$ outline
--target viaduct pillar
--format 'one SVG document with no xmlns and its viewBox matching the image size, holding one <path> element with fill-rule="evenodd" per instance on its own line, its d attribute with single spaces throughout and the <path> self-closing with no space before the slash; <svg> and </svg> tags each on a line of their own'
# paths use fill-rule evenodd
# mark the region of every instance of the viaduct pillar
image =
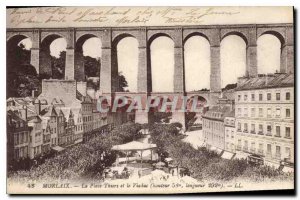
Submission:
<svg viewBox="0 0 300 200">
<path fill-rule="evenodd" d="M 141 124 L 148 123 L 149 121 L 149 113 L 144 110 L 146 108 L 146 104 L 149 90 L 149 84 L 151 84 L 149 80 L 149 76 L 152 74 L 148 74 L 148 62 L 147 64 L 148 58 L 147 51 L 147 30 L 145 29 L 140 29 L 138 34 L 138 38 L 137 39 L 139 44 L 138 51 L 139 49 L 138 56 L 138 68 L 137 87 L 137 91 L 140 96 L 143 106 L 143 111 L 138 111 L 138 109 L 135 113 L 135 123 L 139 123 Z"/>
<path fill-rule="evenodd" d="M 294 36 L 293 27 L 286 27 L 286 39 L 284 44 L 282 44 L 281 51 L 281 56 L 280 61 L 281 59 L 280 66 L 280 72 L 287 73 L 294 73 Z"/>
<path fill-rule="evenodd" d="M 181 100 L 184 95 L 185 91 L 184 68 L 184 64 L 183 45 L 183 38 L 182 29 L 180 28 L 174 30 L 174 51 L 174 79 L 173 77 L 174 84 L 173 82 L 174 88 L 174 93 L 178 95 L 179 103 L 183 103 L 182 102 Z M 185 112 L 180 111 L 179 112 L 177 108 L 172 114 L 172 122 L 178 122 L 182 124 L 185 129 L 186 124 L 185 121 Z M 179 108 L 182 105 L 178 105 Z"/>
<path fill-rule="evenodd" d="M 211 62 L 210 81 L 210 88 L 211 92 L 217 92 L 221 91 L 221 79 L 220 52 L 220 31 L 219 29 L 215 29 L 212 33 L 212 39 L 210 48 Z"/>
<path fill-rule="evenodd" d="M 65 73 L 65 80 L 74 80 L 75 77 L 74 76 L 75 71 L 74 70 L 74 53 L 75 55 L 74 47 L 75 49 L 74 40 L 74 31 L 75 30 L 72 29 L 68 30 L 67 39 L 66 37 L 67 43 L 66 56 Z"/>
<path fill-rule="evenodd" d="M 258 73 L 257 64 L 257 38 L 256 27 L 251 27 L 249 30 L 249 36 L 248 41 L 249 39 L 246 49 L 246 76 L 252 77 L 256 77 Z"/>
<path fill-rule="evenodd" d="M 32 46 L 31 51 L 31 55 L 30 64 L 34 66 L 36 70 L 37 74 L 40 74 L 39 66 L 40 64 L 39 60 L 40 58 L 40 32 L 37 30 L 33 30 Z"/>
</svg>

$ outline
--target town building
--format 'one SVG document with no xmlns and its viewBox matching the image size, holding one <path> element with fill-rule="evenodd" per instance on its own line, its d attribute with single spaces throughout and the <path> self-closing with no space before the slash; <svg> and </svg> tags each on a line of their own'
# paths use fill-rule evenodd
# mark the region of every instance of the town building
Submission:
<svg viewBox="0 0 300 200">
<path fill-rule="evenodd" d="M 37 97 L 33 97 L 17 98 L 13 97 L 7 99 L 7 144 L 8 160 L 9 166 L 20 166 L 19 160 L 24 164 L 24 159 L 29 158 L 28 167 L 32 164 L 30 160 L 37 160 L 32 162 L 37 164 L 42 156 L 51 155 L 52 150 L 58 152 L 71 145 L 83 142 L 97 135 L 105 132 L 111 127 L 107 124 L 112 122 L 108 113 L 102 113 L 97 110 L 97 98 L 99 92 L 94 91 L 93 95 L 87 93 L 86 88 L 86 83 L 67 80 L 56 80 L 51 79 L 42 81 L 42 93 Z"/>
<path fill-rule="evenodd" d="M 203 131 L 204 141 L 208 149 L 216 148 L 220 150 L 225 150 L 225 126 L 224 121 L 225 117 L 230 116 L 232 116 L 230 114 L 233 110 L 233 101 L 226 98 L 221 97 L 218 101 L 218 105 L 214 106 L 211 107 L 203 116 Z"/>
<path fill-rule="evenodd" d="M 75 140 L 75 130 L 74 115 L 71 108 L 67 107 L 60 107 L 61 111 L 64 113 L 65 121 L 65 129 L 64 142 L 63 146 L 68 146 L 74 144 Z"/>
<path fill-rule="evenodd" d="M 75 140 L 74 142 L 75 144 L 80 143 L 83 141 L 83 125 L 82 112 L 81 108 L 75 108 L 73 109 L 72 109 L 74 114 L 74 118 L 75 132 Z"/>
<path fill-rule="evenodd" d="M 57 126 L 58 124 L 57 120 L 58 118 L 58 114 L 57 114 L 55 109 L 54 106 L 50 105 L 50 107 L 48 104 L 48 107 L 44 108 L 41 112 L 40 114 L 42 119 L 47 121 L 49 125 L 50 131 L 51 132 L 50 141 L 51 147 L 59 145 L 58 144 L 58 130 Z"/>
<path fill-rule="evenodd" d="M 65 131 L 65 118 L 64 114 L 60 108 L 59 107 L 55 107 L 56 113 L 58 114 L 57 117 L 57 126 L 58 142 L 58 146 L 62 146 L 64 145 L 66 140 Z"/>
<path fill-rule="evenodd" d="M 7 111 L 7 154 L 8 152 L 7 161 L 9 166 L 21 160 L 29 157 L 29 127 L 28 127 L 26 119 L 24 119 L 19 115 L 18 111 L 14 111 L 10 109 L 10 110 Z"/>
<path fill-rule="evenodd" d="M 284 74 L 276 73 L 274 74 L 262 75 L 252 78 L 245 77 L 239 78 L 235 97 L 236 107 L 235 111 L 236 119 L 236 149 L 237 151 L 259 156 L 265 161 L 263 163 L 277 166 L 283 161 L 294 163 L 294 74 Z"/>
<path fill-rule="evenodd" d="M 42 118 L 42 138 L 43 142 L 42 147 L 42 154 L 45 155 L 45 154 L 49 154 L 51 150 L 51 136 L 52 132 L 50 126 L 50 120 L 46 119 L 47 118 Z"/>
<path fill-rule="evenodd" d="M 225 134 L 225 150 L 230 152 L 235 153 L 235 140 L 236 136 L 235 123 L 235 110 L 233 110 L 227 114 L 224 120 Z"/>
<path fill-rule="evenodd" d="M 43 138 L 42 127 L 42 122 L 41 118 L 38 115 L 29 117 L 28 118 L 27 122 L 30 129 L 29 151 L 29 155 L 30 159 L 33 159 L 37 157 L 40 157 L 42 153 Z"/>
</svg>

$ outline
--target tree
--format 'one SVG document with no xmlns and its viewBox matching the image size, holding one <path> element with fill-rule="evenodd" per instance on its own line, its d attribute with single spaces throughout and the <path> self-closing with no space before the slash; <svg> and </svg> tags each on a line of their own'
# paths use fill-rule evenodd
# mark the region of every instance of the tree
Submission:
<svg viewBox="0 0 300 200">
<path fill-rule="evenodd" d="M 51 57 L 52 69 L 52 78 L 55 79 L 63 79 L 65 75 L 65 65 L 66 55 L 66 51 L 61 51 L 59 57 L 57 58 L 54 56 Z"/>
<path fill-rule="evenodd" d="M 20 45 L 14 48 L 7 47 L 7 98 L 12 97 L 20 97 L 31 96 L 33 90 L 39 90 L 41 87 L 37 73 L 35 67 L 30 64 L 30 50 L 27 50 L 22 43 Z"/>
<path fill-rule="evenodd" d="M 124 92 L 125 92 L 125 88 L 128 87 L 128 83 L 125 77 L 122 73 L 123 72 L 119 72 L 118 75 L 118 84 L 119 82 L 118 87 L 120 88 L 118 88 L 119 90 L 117 91 Z"/>
<path fill-rule="evenodd" d="M 100 75 L 100 70 L 101 64 L 100 59 L 93 58 L 89 56 L 84 56 L 84 66 L 85 76 L 90 77 L 99 77 Z"/>
<path fill-rule="evenodd" d="M 237 87 L 237 83 L 233 84 L 229 84 L 225 86 L 226 87 L 221 90 L 224 91 L 234 89 Z"/>
</svg>

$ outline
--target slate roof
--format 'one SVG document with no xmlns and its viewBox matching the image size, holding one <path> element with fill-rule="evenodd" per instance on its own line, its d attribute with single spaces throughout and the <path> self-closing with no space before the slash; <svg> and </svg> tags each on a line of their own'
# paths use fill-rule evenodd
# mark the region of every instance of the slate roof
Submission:
<svg viewBox="0 0 300 200">
<path fill-rule="evenodd" d="M 239 84 L 238 85 L 236 89 L 237 91 L 242 90 L 248 90 L 259 89 L 270 88 L 289 87 L 294 87 L 294 74 L 274 73 L 276 74 L 271 74 L 257 77 L 251 78 L 248 79 Z"/>
<path fill-rule="evenodd" d="M 203 118 L 206 118 L 218 120 L 224 120 L 224 119 L 228 114 L 229 113 L 232 111 L 230 106 L 214 106 L 210 108 L 203 116 Z"/>
<path fill-rule="evenodd" d="M 60 109 L 63 113 L 66 119 L 66 121 L 68 121 L 70 116 L 71 111 L 72 112 L 70 107 L 61 107 Z"/>
</svg>

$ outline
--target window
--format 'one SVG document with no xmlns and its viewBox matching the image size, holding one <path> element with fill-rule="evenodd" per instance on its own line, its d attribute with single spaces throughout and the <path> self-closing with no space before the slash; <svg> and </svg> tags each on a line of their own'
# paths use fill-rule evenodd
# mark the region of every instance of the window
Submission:
<svg viewBox="0 0 300 200">
<path fill-rule="evenodd" d="M 276 158 L 280 158 L 281 156 L 281 147 L 280 146 L 276 146 Z"/>
<path fill-rule="evenodd" d="M 252 142 L 251 145 L 251 151 L 254 152 L 255 152 L 255 142 Z"/>
<path fill-rule="evenodd" d="M 237 115 L 240 116 L 241 116 L 241 108 L 238 108 L 238 112 Z"/>
<path fill-rule="evenodd" d="M 271 131 L 272 131 L 271 125 L 267 125 L 267 135 L 271 136 L 272 135 Z"/>
<path fill-rule="evenodd" d="M 251 100 L 254 101 L 255 101 L 255 94 L 251 94 Z"/>
<path fill-rule="evenodd" d="M 240 150 L 241 150 L 241 138 L 240 140 L 239 138 L 238 143 L 237 149 Z"/>
<path fill-rule="evenodd" d="M 290 117 L 290 113 L 291 115 L 290 110 L 290 109 L 286 109 L 286 117 Z"/>
<path fill-rule="evenodd" d="M 246 141 L 248 140 L 244 141 L 244 150 L 246 150 L 247 152 L 248 148 L 248 141 Z"/>
<path fill-rule="evenodd" d="M 281 113 L 281 109 L 280 108 L 276 108 L 276 117 L 280 117 Z"/>
<path fill-rule="evenodd" d="M 263 108 L 259 108 L 259 117 L 263 117 Z"/>
<path fill-rule="evenodd" d="M 255 124 L 251 124 L 251 133 L 255 133 Z"/>
<path fill-rule="evenodd" d="M 271 113 L 271 108 L 267 108 L 267 117 L 271 117 L 272 111 Z"/>
<path fill-rule="evenodd" d="M 248 117 L 248 108 L 244 108 L 244 117 Z"/>
<path fill-rule="evenodd" d="M 259 154 L 263 154 L 263 144 L 261 143 L 260 142 L 258 152 Z"/>
<path fill-rule="evenodd" d="M 259 124 L 259 134 L 263 134 L 263 125 L 261 124 Z"/>
<path fill-rule="evenodd" d="M 241 124 L 242 123 L 238 122 L 238 131 L 242 130 L 241 129 Z"/>
<path fill-rule="evenodd" d="M 276 93 L 276 100 L 279 101 L 280 101 L 280 93 Z"/>
<path fill-rule="evenodd" d="M 244 101 L 247 101 L 247 95 L 244 95 Z"/>
<path fill-rule="evenodd" d="M 18 159 L 19 159 L 19 149 L 15 149 L 15 158 Z"/>
<path fill-rule="evenodd" d="M 290 92 L 287 92 L 286 95 L 286 100 L 290 100 Z"/>
<path fill-rule="evenodd" d="M 242 100 L 241 99 L 241 95 L 238 95 L 238 101 Z"/>
<path fill-rule="evenodd" d="M 244 132 L 248 132 L 248 124 L 246 122 L 244 125 Z"/>
<path fill-rule="evenodd" d="M 267 100 L 270 101 L 271 99 L 271 93 L 267 93 Z"/>
<path fill-rule="evenodd" d="M 255 108 L 251 108 L 251 117 L 255 117 Z"/>
<path fill-rule="evenodd" d="M 19 141 L 18 143 L 18 134 L 14 134 L 14 144 L 17 145 L 18 145 Z"/>
<path fill-rule="evenodd" d="M 276 136 L 275 134 L 276 137 L 280 137 L 280 126 L 276 126 Z"/>
<path fill-rule="evenodd" d="M 285 150 L 285 155 L 286 153 L 285 157 L 288 159 L 292 158 L 291 157 L 291 151 L 289 147 L 286 147 Z"/>
<path fill-rule="evenodd" d="M 267 154 L 269 154 L 270 155 L 272 151 L 272 149 L 271 144 L 267 144 Z"/>
<path fill-rule="evenodd" d="M 291 137 L 290 132 L 290 127 L 286 127 L 285 130 L 285 136 L 286 138 L 290 138 Z"/>
<path fill-rule="evenodd" d="M 263 99 L 263 94 L 259 94 L 259 101 L 262 101 Z"/>
</svg>

